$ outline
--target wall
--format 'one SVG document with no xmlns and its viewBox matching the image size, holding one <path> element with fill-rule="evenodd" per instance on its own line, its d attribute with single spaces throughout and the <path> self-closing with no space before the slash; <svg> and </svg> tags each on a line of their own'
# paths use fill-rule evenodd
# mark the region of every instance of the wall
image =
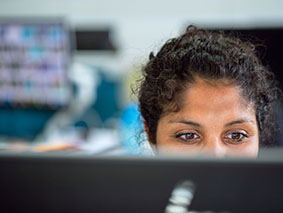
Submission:
<svg viewBox="0 0 283 213">
<path fill-rule="evenodd" d="M 120 49 L 119 54 L 114 55 L 107 53 L 79 53 L 75 54 L 75 59 L 82 62 L 107 66 L 114 71 L 120 72 L 133 64 L 140 65 L 150 51 L 158 49 L 164 41 L 182 31 L 187 24 L 196 24 L 200 26 L 213 28 L 214 27 L 237 27 L 246 28 L 283 26 L 283 1 L 279 0 L 239 0 L 235 1 L 223 0 L 177 0 L 173 1 L 155 0 L 145 0 L 141 1 L 125 0 L 52 0 L 45 1 L 40 0 L 0 0 L 0 16 L 62 16 L 66 17 L 72 27 L 81 28 L 102 28 L 109 26 L 113 28 L 113 36 L 114 40 Z"/>
</svg>

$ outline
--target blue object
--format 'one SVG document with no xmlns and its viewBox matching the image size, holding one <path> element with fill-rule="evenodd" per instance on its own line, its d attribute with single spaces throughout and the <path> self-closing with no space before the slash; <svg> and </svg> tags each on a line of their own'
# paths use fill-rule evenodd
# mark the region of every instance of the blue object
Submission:
<svg viewBox="0 0 283 213">
<path fill-rule="evenodd" d="M 141 121 L 140 118 L 140 113 L 138 109 L 138 105 L 135 103 L 130 103 L 123 111 L 120 120 L 120 136 L 121 146 L 126 150 L 127 154 L 141 154 L 140 144 L 140 139 L 141 131 L 143 130 L 143 126 Z"/>
</svg>

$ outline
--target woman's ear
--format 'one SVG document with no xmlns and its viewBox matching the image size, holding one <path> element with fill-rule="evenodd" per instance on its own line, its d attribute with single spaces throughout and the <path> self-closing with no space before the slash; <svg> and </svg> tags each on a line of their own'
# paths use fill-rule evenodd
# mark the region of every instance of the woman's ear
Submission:
<svg viewBox="0 0 283 213">
<path fill-rule="evenodd" d="M 153 151 L 156 152 L 156 145 L 155 144 L 151 142 L 149 135 L 149 129 L 147 124 L 145 120 L 144 123 L 144 129 L 146 133 L 149 144 Z"/>
</svg>

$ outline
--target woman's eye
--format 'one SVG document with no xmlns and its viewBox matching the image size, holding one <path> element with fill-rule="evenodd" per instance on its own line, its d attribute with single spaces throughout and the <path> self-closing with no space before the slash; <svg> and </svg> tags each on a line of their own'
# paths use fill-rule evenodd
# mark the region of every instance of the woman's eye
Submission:
<svg viewBox="0 0 283 213">
<path fill-rule="evenodd" d="M 233 142 L 240 142 L 246 138 L 248 138 L 248 135 L 240 132 L 234 132 L 232 133 L 231 133 L 225 136 L 225 138 L 231 140 Z"/>
<path fill-rule="evenodd" d="M 176 137 L 186 142 L 191 142 L 195 140 L 195 139 L 199 139 L 200 138 L 199 135 L 198 135 L 195 133 L 181 133 L 176 136 Z"/>
</svg>

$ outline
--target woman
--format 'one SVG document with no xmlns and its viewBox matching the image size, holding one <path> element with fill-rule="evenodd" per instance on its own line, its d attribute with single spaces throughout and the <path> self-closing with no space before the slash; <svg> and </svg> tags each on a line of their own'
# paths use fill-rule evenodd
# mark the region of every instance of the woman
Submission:
<svg viewBox="0 0 283 213">
<path fill-rule="evenodd" d="M 189 26 L 184 34 L 166 42 L 155 56 L 151 53 L 148 61 L 143 70 L 144 77 L 139 88 L 139 108 L 144 120 L 144 128 L 151 146 L 156 153 L 169 153 L 176 152 L 191 155 L 203 153 L 220 157 L 227 156 L 247 156 L 256 157 L 260 146 L 271 145 L 278 130 L 271 105 L 280 99 L 280 92 L 272 73 L 264 67 L 256 55 L 254 45 L 247 42 L 243 42 L 236 38 L 232 38 L 220 33 L 215 33 Z"/>
</svg>

